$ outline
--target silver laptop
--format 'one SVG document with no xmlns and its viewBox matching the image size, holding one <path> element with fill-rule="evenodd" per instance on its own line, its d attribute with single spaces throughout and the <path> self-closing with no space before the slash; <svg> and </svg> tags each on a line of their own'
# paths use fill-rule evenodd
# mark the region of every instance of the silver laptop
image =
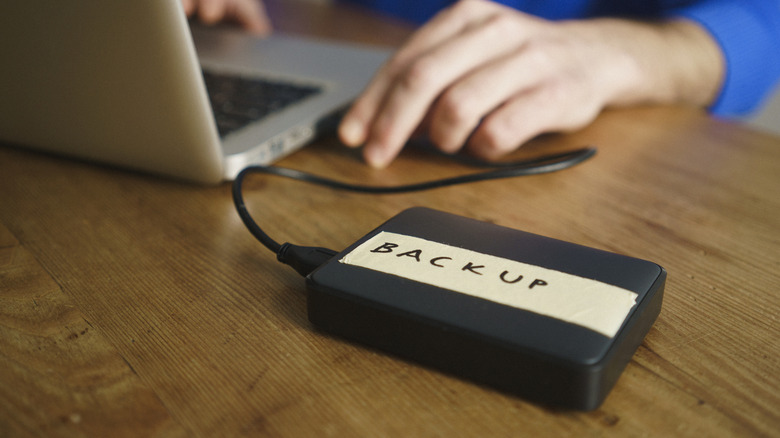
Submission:
<svg viewBox="0 0 780 438">
<path fill-rule="evenodd" d="M 249 164 L 268 164 L 306 144 L 334 119 L 362 89 L 388 54 L 387 50 L 316 41 L 279 35 L 258 39 L 236 29 L 199 27 L 188 23 L 179 0 L 139 0 L 117 1 L 95 0 L 10 0 L 0 2 L 0 142 L 203 183 L 214 183 L 231 179 Z M 282 103 L 260 103 L 269 94 Z"/>
</svg>

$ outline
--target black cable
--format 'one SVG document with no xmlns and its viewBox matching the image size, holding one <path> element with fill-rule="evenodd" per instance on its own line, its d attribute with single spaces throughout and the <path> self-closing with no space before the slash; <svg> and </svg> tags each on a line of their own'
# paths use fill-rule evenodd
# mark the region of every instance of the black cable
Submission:
<svg viewBox="0 0 780 438">
<path fill-rule="evenodd" d="M 232 188 L 233 200 L 240 218 L 251 233 L 265 246 L 276 254 L 279 261 L 292 266 L 300 273 L 305 276 L 320 264 L 332 257 L 336 252 L 325 248 L 297 246 L 288 243 L 280 244 L 267 235 L 256 223 L 247 210 L 243 196 L 243 182 L 246 176 L 253 173 L 261 173 L 280 176 L 300 181 L 353 192 L 375 194 L 395 194 L 426 190 L 479 181 L 549 173 L 569 168 L 590 158 L 596 153 L 596 149 L 589 147 L 561 153 L 548 155 L 526 160 L 511 162 L 493 163 L 460 156 L 450 157 L 473 166 L 493 167 L 498 169 L 444 179 L 396 186 L 374 186 L 351 184 L 292 169 L 270 166 L 250 166 L 244 169 L 236 176 Z"/>
</svg>

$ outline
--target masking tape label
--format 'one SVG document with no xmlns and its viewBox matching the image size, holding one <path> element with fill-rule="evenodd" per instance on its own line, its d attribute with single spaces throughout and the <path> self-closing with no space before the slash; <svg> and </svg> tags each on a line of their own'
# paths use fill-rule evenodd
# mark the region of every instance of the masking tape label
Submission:
<svg viewBox="0 0 780 438">
<path fill-rule="evenodd" d="M 611 338 L 615 336 L 636 301 L 637 293 L 616 286 L 562 272 L 410 236 L 387 232 L 380 232 L 343 257 L 339 262 L 381 272 L 503 304 L 582 326 Z"/>
</svg>

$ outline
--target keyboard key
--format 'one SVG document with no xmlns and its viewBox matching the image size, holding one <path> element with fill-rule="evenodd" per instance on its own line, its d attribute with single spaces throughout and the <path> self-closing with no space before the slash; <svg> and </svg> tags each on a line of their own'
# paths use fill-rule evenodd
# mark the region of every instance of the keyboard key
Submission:
<svg viewBox="0 0 780 438">
<path fill-rule="evenodd" d="M 223 137 L 249 124 L 281 110 L 294 103 L 298 103 L 304 99 L 315 95 L 321 91 L 320 87 L 288 83 L 279 81 L 217 73 L 204 70 L 203 74 L 220 137 Z"/>
</svg>

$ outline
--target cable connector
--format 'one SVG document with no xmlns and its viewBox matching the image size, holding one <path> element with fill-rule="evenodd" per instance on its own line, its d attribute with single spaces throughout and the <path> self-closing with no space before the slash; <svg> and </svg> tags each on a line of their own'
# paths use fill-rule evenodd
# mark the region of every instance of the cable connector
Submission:
<svg viewBox="0 0 780 438">
<path fill-rule="evenodd" d="M 315 269 L 335 256 L 339 252 L 332 250 L 319 247 L 298 246 L 288 243 L 283 243 L 277 254 L 277 260 L 290 266 L 295 269 L 298 273 L 305 277 Z"/>
</svg>

